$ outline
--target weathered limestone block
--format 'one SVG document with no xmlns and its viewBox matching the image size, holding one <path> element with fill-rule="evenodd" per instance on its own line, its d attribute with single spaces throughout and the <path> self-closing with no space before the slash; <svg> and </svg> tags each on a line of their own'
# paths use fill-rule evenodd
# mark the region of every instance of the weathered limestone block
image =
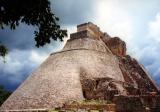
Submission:
<svg viewBox="0 0 160 112">
<path fill-rule="evenodd" d="M 103 100 L 112 101 L 114 96 L 114 95 L 119 94 L 120 94 L 119 92 L 119 88 L 117 87 L 118 83 L 117 85 L 116 82 L 113 82 L 112 79 L 106 78 L 97 78 L 95 79 L 87 79 L 81 80 L 82 87 L 83 93 L 84 98 L 88 100 L 96 99 Z M 122 86 L 122 85 L 118 85 L 120 86 Z"/>
<path fill-rule="evenodd" d="M 153 110 L 153 112 L 159 112 L 160 110 L 160 95 L 141 95 L 140 97 L 141 101 L 145 107 L 147 107 L 151 110 Z"/>
<path fill-rule="evenodd" d="M 112 52 L 114 54 L 120 56 L 125 56 L 126 54 L 126 45 L 124 41 L 123 41 L 118 37 L 113 37 L 115 38 L 110 38 L 106 43 L 105 41 L 106 44 Z"/>
<path fill-rule="evenodd" d="M 92 35 L 91 38 L 96 39 L 98 39 L 99 40 L 102 35 L 103 37 L 104 33 L 100 31 L 100 28 L 96 25 L 92 24 L 94 23 L 89 22 L 87 23 L 81 24 L 77 26 L 77 33 L 80 32 L 84 31 L 88 31 L 88 33 Z"/>
<path fill-rule="evenodd" d="M 114 97 L 114 102 L 116 105 L 116 112 L 146 112 L 144 107 L 143 106 L 143 105 L 139 97 L 137 96 L 124 96 L 118 95 Z"/>
<path fill-rule="evenodd" d="M 158 93 L 159 90 L 158 89 L 155 83 L 150 77 L 148 74 L 140 64 L 133 58 L 132 58 L 128 55 L 127 55 L 123 57 L 118 57 L 120 65 L 120 68 L 123 74 L 125 81 L 126 82 L 132 85 L 132 87 L 136 89 L 137 88 L 139 89 L 136 94 L 148 94 L 154 92 Z M 134 92 L 132 93 L 130 92 L 129 94 L 134 94 Z"/>
</svg>

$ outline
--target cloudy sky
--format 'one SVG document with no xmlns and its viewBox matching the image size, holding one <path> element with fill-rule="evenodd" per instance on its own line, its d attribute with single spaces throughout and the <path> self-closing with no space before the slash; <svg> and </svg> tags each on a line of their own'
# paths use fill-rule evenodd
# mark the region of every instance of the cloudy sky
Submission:
<svg viewBox="0 0 160 112">
<path fill-rule="evenodd" d="M 113 37 L 117 36 L 124 40 L 127 44 L 128 54 L 140 61 L 144 65 L 151 75 L 157 82 L 160 86 L 160 6 L 159 8 L 160 0 L 55 0 L 51 2 L 53 12 L 60 18 L 60 23 L 63 28 L 67 29 L 69 33 L 76 32 L 76 25 L 86 22 L 92 22 L 96 24 L 100 27 L 103 32 L 106 32 Z M 3 30 L 0 30 L 0 41 L 9 47 L 9 53 L 6 59 L 7 63 L 3 63 L 1 58 L 0 65 L 0 84 L 5 86 L 6 89 L 11 90 L 15 90 L 26 78 L 32 72 L 48 57 L 50 53 L 55 52 L 62 49 L 65 43 L 65 40 L 63 43 L 54 41 L 50 44 L 44 47 L 39 49 L 35 47 L 34 38 L 34 27 L 28 26 L 21 24 L 16 30 L 12 31 L 7 28 Z"/>
</svg>

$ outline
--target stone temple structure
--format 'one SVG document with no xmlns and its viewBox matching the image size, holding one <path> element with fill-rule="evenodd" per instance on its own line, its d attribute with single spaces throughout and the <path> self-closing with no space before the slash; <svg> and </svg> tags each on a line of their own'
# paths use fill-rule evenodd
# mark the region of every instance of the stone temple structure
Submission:
<svg viewBox="0 0 160 112">
<path fill-rule="evenodd" d="M 14 111 L 45 110 L 49 110 L 55 108 L 62 108 L 65 104 L 69 104 L 74 101 L 93 100 L 103 100 L 113 102 L 116 106 L 114 111 L 121 112 L 153 112 L 160 112 L 160 98 L 159 89 L 155 83 L 145 69 L 137 60 L 126 54 L 126 46 L 125 42 L 118 37 L 111 37 L 106 33 L 100 31 L 99 27 L 90 22 L 88 22 L 77 26 L 77 32 L 70 35 L 70 38 L 67 42 L 62 51 L 51 54 L 46 61 L 41 64 L 39 68 L 32 73 L 4 103 L 0 108 L 0 111 Z"/>
</svg>

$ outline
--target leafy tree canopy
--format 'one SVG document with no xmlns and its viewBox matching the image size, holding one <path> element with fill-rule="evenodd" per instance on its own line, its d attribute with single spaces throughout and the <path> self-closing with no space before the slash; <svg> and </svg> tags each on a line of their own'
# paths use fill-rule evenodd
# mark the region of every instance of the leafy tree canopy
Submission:
<svg viewBox="0 0 160 112">
<path fill-rule="evenodd" d="M 52 39 L 56 40 L 59 39 L 62 41 L 63 41 L 63 37 L 67 35 L 67 32 L 61 29 L 57 22 L 59 21 L 59 18 L 55 16 L 56 15 L 51 12 L 50 2 L 47 0 L 0 0 L 0 28 L 4 29 L 7 25 L 8 26 L 12 29 L 15 29 L 20 23 L 24 23 L 28 25 L 31 25 L 38 28 L 36 29 L 39 29 L 34 32 L 35 36 L 36 46 L 38 47 L 43 46 L 48 43 L 50 43 Z M 5 56 L 5 55 L 7 52 L 6 46 L 5 48 L 4 45 L 0 43 L 0 56 Z"/>
</svg>

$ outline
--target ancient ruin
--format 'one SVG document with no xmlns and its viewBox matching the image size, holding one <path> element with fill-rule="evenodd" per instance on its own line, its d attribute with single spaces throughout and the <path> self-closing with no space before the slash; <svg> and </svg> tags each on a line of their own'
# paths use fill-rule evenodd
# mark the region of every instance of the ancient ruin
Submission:
<svg viewBox="0 0 160 112">
<path fill-rule="evenodd" d="M 0 108 L 1 111 L 32 111 L 37 110 L 46 111 L 57 108 L 62 109 L 69 109 L 73 108 L 80 109 L 85 109 L 85 111 L 89 111 L 86 109 L 95 109 L 102 110 L 121 112 L 160 112 L 160 94 L 159 89 L 155 83 L 142 65 L 135 59 L 130 56 L 126 53 L 126 46 L 125 42 L 118 37 L 112 37 L 105 33 L 101 31 L 99 27 L 90 22 L 88 22 L 77 26 L 77 32 L 70 35 L 70 39 L 69 39 L 64 47 L 61 52 L 52 53 L 45 62 L 26 79 L 18 88 L 4 103 Z M 73 105 L 73 102 L 91 101 L 93 100 L 110 102 L 110 104 L 107 103 L 93 106 L 89 105 L 80 104 Z"/>
</svg>

